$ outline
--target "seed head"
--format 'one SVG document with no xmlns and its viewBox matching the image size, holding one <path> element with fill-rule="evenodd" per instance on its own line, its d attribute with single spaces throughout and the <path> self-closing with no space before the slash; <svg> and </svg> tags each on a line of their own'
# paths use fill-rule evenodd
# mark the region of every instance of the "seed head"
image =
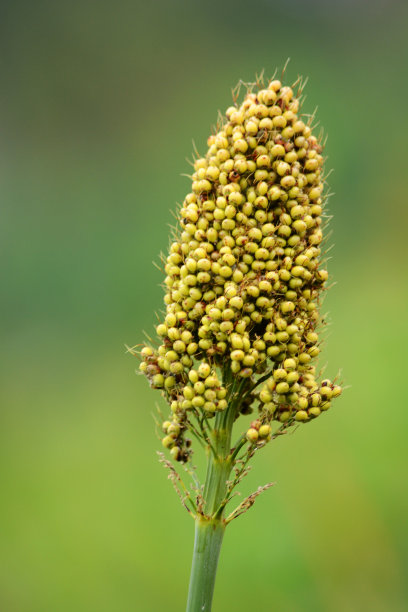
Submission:
<svg viewBox="0 0 408 612">
<path fill-rule="evenodd" d="M 320 352 L 319 329 L 322 323 L 318 310 L 328 273 L 322 266 L 322 220 L 325 208 L 322 144 L 299 112 L 299 102 L 292 89 L 274 80 L 255 93 L 248 91 L 242 103 L 228 108 L 223 124 L 209 137 L 206 155 L 195 160 L 190 193 L 186 195 L 180 213 L 180 229 L 171 244 L 165 265 L 166 315 L 156 329 L 160 346 L 143 348 L 140 368 L 154 388 L 159 388 L 171 407 L 171 419 L 163 423 L 163 444 L 177 461 L 186 461 L 191 451 L 185 432 L 192 429 L 192 416 L 207 419 L 228 407 L 229 389 L 223 374 L 228 371 L 243 382 L 240 412 L 244 414 L 258 408 L 258 420 L 245 433 L 248 445 L 264 445 L 272 436 L 271 422 L 289 423 L 310 421 L 329 408 L 331 401 L 341 393 L 341 388 L 328 380 L 318 382 L 313 362 Z"/>
</svg>

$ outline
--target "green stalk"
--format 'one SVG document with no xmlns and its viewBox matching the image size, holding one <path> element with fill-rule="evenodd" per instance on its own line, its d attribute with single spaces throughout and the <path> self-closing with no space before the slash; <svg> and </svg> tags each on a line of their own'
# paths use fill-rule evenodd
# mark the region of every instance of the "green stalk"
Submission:
<svg viewBox="0 0 408 612">
<path fill-rule="evenodd" d="M 210 612 L 212 601 L 219 555 L 225 529 L 225 526 L 221 520 L 207 520 L 201 517 L 196 519 L 194 550 L 187 607 L 187 612 Z"/>
<path fill-rule="evenodd" d="M 209 452 L 206 479 L 204 487 L 204 515 L 199 514 L 196 519 L 194 549 L 188 599 L 186 612 L 210 612 L 214 589 L 218 561 L 225 528 L 225 523 L 223 517 L 223 505 L 227 492 L 227 482 L 232 468 L 231 453 L 231 436 L 235 415 L 235 403 L 231 402 L 227 410 L 216 415 L 214 428 L 212 434 L 212 441 L 215 453 Z"/>
</svg>

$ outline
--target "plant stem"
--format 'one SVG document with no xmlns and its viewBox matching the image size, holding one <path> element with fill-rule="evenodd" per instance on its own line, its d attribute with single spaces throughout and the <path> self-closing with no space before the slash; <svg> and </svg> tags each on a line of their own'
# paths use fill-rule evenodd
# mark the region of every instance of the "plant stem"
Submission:
<svg viewBox="0 0 408 612">
<path fill-rule="evenodd" d="M 236 406 L 233 400 L 226 411 L 216 414 L 214 427 L 211 436 L 215 453 L 209 452 L 206 479 L 204 487 L 204 514 L 197 515 L 195 530 L 195 539 L 187 608 L 186 612 L 210 612 L 214 588 L 219 555 L 225 528 L 223 516 L 224 504 L 227 492 L 227 483 L 231 471 L 232 463 L 230 451 L 232 427 L 234 422 Z"/>
<path fill-rule="evenodd" d="M 214 428 L 211 435 L 215 454 L 209 454 L 208 459 L 206 479 L 204 487 L 204 514 L 207 516 L 213 516 L 219 508 L 226 495 L 227 487 L 227 482 L 231 469 L 232 465 L 230 453 L 232 428 L 235 416 L 235 406 L 232 402 L 227 410 L 216 415 Z"/>
<path fill-rule="evenodd" d="M 199 516 L 196 520 L 194 550 L 190 581 L 190 585 L 187 606 L 187 612 L 209 612 L 211 607 L 219 555 L 225 529 L 224 523 L 220 519 L 212 520 L 207 520 Z"/>
</svg>

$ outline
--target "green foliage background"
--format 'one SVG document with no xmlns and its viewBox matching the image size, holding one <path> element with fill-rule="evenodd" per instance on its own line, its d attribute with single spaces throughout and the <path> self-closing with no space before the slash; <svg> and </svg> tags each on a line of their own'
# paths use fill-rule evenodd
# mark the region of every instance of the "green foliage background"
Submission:
<svg viewBox="0 0 408 612">
<path fill-rule="evenodd" d="M 317 113 L 329 136 L 326 152 L 335 171 L 331 176 L 333 248 L 329 270 L 337 282 L 324 301 L 333 323 L 324 353 L 331 376 L 342 366 L 344 380 L 351 386 L 329 414 L 260 452 L 246 486 L 250 490 L 273 479 L 278 484 L 259 499 L 255 508 L 228 529 L 221 558 L 213 610 L 301 612 L 398 612 L 406 609 L 407 529 L 408 498 L 406 485 L 408 408 L 405 387 L 407 356 L 407 110 L 407 3 L 388 0 L 215 2 L 183 1 L 5 1 L 1 4 L 1 91 L 0 114 L 2 330 L 0 480 L 0 608 L 6 612 L 178 612 L 184 608 L 192 549 L 193 523 L 178 501 L 154 452 L 159 448 L 151 415 L 159 398 L 135 372 L 136 363 L 123 346 L 143 341 L 142 329 L 151 331 L 162 302 L 161 275 L 151 263 L 166 246 L 171 213 L 188 189 L 186 156 L 191 157 L 192 137 L 201 152 L 218 110 L 229 106 L 231 88 L 239 79 L 250 80 L 264 67 L 268 75 L 291 58 L 286 78 L 308 75 L 306 110 Z"/>
</svg>

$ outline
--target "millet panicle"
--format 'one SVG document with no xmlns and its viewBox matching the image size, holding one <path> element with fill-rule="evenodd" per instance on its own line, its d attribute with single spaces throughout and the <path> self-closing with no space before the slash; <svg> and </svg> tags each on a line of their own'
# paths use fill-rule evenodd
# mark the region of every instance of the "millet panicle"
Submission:
<svg viewBox="0 0 408 612">
<path fill-rule="evenodd" d="M 156 330 L 161 342 L 158 347 L 147 346 L 142 349 L 140 369 L 147 377 L 152 387 L 160 390 L 170 405 L 171 415 L 163 424 L 163 446 L 169 450 L 173 459 L 184 462 L 191 455 L 191 441 L 184 435 L 193 428 L 192 416 L 207 420 L 228 407 L 230 380 L 239 380 L 241 400 L 236 417 L 257 410 L 257 416 L 244 434 L 248 445 L 262 446 L 272 438 L 274 421 L 281 423 L 308 422 L 327 410 L 342 388 L 327 379 L 318 382 L 314 363 L 319 353 L 319 302 L 329 273 L 321 267 L 322 217 L 325 203 L 322 174 L 322 144 L 299 114 L 299 102 L 291 87 L 283 86 L 279 80 L 272 80 L 267 87 L 253 93 L 249 90 L 241 104 L 227 108 L 225 120 L 216 133 L 209 137 L 206 156 L 195 160 L 191 191 L 185 198 L 180 214 L 181 229 L 171 245 L 165 265 L 166 315 Z"/>
</svg>

